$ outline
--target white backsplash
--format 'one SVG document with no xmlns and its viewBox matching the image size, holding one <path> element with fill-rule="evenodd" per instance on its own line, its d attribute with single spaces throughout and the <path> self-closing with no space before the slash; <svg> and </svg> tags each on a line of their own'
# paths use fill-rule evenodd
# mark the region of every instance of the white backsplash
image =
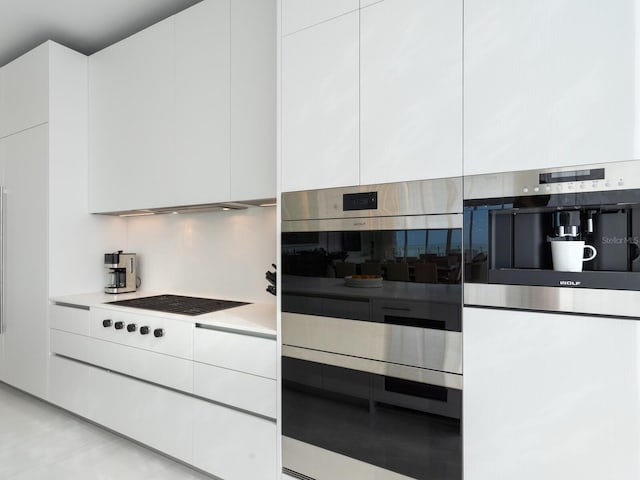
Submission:
<svg viewBox="0 0 640 480">
<path fill-rule="evenodd" d="M 276 207 L 266 207 L 217 212 L 159 215 L 128 218 L 126 250 L 137 254 L 139 276 L 142 280 L 142 290 L 172 293 L 181 293 L 206 295 L 224 299 L 268 303 L 275 303 L 275 297 L 265 291 L 267 284 L 265 270 L 273 270 L 272 263 L 276 263 Z"/>
</svg>

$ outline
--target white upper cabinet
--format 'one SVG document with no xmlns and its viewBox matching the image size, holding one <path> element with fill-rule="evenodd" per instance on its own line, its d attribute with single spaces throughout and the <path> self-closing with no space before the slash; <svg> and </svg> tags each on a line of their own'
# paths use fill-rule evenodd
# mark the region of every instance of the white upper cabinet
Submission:
<svg viewBox="0 0 640 480">
<path fill-rule="evenodd" d="M 91 211 L 112 211 L 159 206 L 163 195 L 171 195 L 176 186 L 168 181 L 167 169 L 171 169 L 175 156 L 175 145 L 173 108 L 174 104 L 175 78 L 173 65 L 174 19 L 169 18 L 90 57 L 89 105 L 90 159 L 90 179 Z"/>
<path fill-rule="evenodd" d="M 359 0 L 282 0 L 282 35 L 286 35 L 355 10 L 359 9 Z"/>
<path fill-rule="evenodd" d="M 275 41 L 276 9 L 274 0 L 206 0 L 90 57 L 90 211 L 108 212 L 270 198 L 275 197 L 276 182 L 275 143 Z"/>
<path fill-rule="evenodd" d="M 353 185 L 359 183 L 359 35 L 359 12 L 355 11 L 282 38 L 282 191 L 290 191 Z"/>
<path fill-rule="evenodd" d="M 177 161 L 172 162 L 172 176 L 184 185 L 189 185 L 189 189 L 174 188 L 174 192 L 165 192 L 169 197 L 174 196 L 169 204 L 176 205 L 228 200 L 230 196 L 229 176 L 230 172 L 230 147 L 229 143 L 230 127 L 230 103 L 229 99 L 230 79 L 229 72 L 230 66 L 229 1 L 204 1 L 176 15 L 176 137 Z M 187 162 L 191 168 L 183 168 Z"/>
<path fill-rule="evenodd" d="M 360 183 L 367 184 L 456 176 L 462 175 L 462 0 L 386 0 L 360 11 Z"/>
<path fill-rule="evenodd" d="M 49 43 L 44 43 L 38 47 L 6 65 L 0 69 L 0 138 L 46 122 L 48 121 L 49 107 L 48 59 L 49 51 Z"/>
<path fill-rule="evenodd" d="M 470 174 L 635 159 L 640 157 L 640 143 L 637 65 L 639 60 L 637 49 L 637 1 L 598 2 L 542 0 L 538 1 L 516 0 L 506 3 L 501 0 L 472 0 L 465 3 L 464 13 L 465 57 L 464 174 Z"/>
<path fill-rule="evenodd" d="M 235 200 L 264 199 L 275 198 L 276 194 L 276 44 L 276 0 L 231 0 L 231 70 L 230 74 L 231 128 L 230 154 L 231 158 L 231 198 Z"/>
</svg>

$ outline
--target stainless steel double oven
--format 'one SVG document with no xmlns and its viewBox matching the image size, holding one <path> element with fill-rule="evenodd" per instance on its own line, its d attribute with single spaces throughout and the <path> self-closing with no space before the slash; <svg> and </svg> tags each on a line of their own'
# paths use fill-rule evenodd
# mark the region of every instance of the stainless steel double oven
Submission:
<svg viewBox="0 0 640 480">
<path fill-rule="evenodd" d="M 320 480 L 351 479 L 462 479 L 462 335 L 461 331 L 462 225 L 462 179 L 455 178 L 288 193 L 282 195 L 282 418 L 284 471 L 295 478 Z"/>
</svg>

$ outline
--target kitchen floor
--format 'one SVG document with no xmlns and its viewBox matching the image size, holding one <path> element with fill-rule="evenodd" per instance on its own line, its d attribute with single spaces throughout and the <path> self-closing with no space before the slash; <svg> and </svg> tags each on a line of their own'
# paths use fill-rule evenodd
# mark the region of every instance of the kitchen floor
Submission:
<svg viewBox="0 0 640 480">
<path fill-rule="evenodd" d="M 99 480 L 212 480 L 207 476 L 72 415 L 0 382 L 0 480 L 63 480 L 76 479 Z"/>
</svg>

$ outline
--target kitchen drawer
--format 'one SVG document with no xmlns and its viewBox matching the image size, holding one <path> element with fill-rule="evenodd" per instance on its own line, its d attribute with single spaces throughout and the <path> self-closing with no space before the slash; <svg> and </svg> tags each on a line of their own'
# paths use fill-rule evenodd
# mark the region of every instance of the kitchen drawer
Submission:
<svg viewBox="0 0 640 480">
<path fill-rule="evenodd" d="M 193 446 L 193 417 L 195 398 L 170 390 L 108 371 L 91 367 L 88 417 L 96 422 L 180 460 L 191 463 Z"/>
<path fill-rule="evenodd" d="M 64 306 L 56 304 L 49 306 L 50 324 L 51 328 L 84 335 L 89 335 L 90 329 L 90 312 L 88 307 L 84 307 Z"/>
<path fill-rule="evenodd" d="M 276 407 L 277 385 L 275 380 L 232 370 L 194 362 L 194 394 L 203 397 L 275 419 L 276 415 Z"/>
<path fill-rule="evenodd" d="M 242 334 L 203 328 L 196 328 L 194 332 L 194 360 L 203 363 L 273 379 L 276 379 L 276 340 L 248 334 Z"/>
<path fill-rule="evenodd" d="M 90 333 L 92 337 L 139 348 L 187 359 L 193 359 L 193 323 L 165 318 L 161 316 L 144 315 L 102 308 L 91 308 Z M 139 328 L 143 326 L 148 326 L 150 330 L 148 334 L 141 336 Z M 154 336 L 154 329 L 164 329 L 164 335 L 158 338 Z M 133 332 L 128 332 L 126 327 L 133 323 L 137 329 Z M 123 322 L 124 328 L 117 330 L 115 326 L 116 322 Z M 111 325 L 107 327 L 103 326 L 103 320 L 111 320 Z"/>
<path fill-rule="evenodd" d="M 192 393 L 193 389 L 193 365 L 191 361 L 106 341 L 59 331 L 51 330 L 51 349 L 53 353 L 59 354 L 98 366 L 179 390 Z"/>
<path fill-rule="evenodd" d="M 275 422 L 204 401 L 199 401 L 194 410 L 194 448 L 193 465 L 225 480 L 275 480 L 277 476 L 277 454 L 276 450 L 277 434 Z"/>
<path fill-rule="evenodd" d="M 85 364 L 56 355 L 51 355 L 50 360 L 50 369 L 49 382 L 48 401 L 81 416 L 87 416 L 88 412 L 88 394 L 89 372 L 92 367 Z"/>
</svg>

